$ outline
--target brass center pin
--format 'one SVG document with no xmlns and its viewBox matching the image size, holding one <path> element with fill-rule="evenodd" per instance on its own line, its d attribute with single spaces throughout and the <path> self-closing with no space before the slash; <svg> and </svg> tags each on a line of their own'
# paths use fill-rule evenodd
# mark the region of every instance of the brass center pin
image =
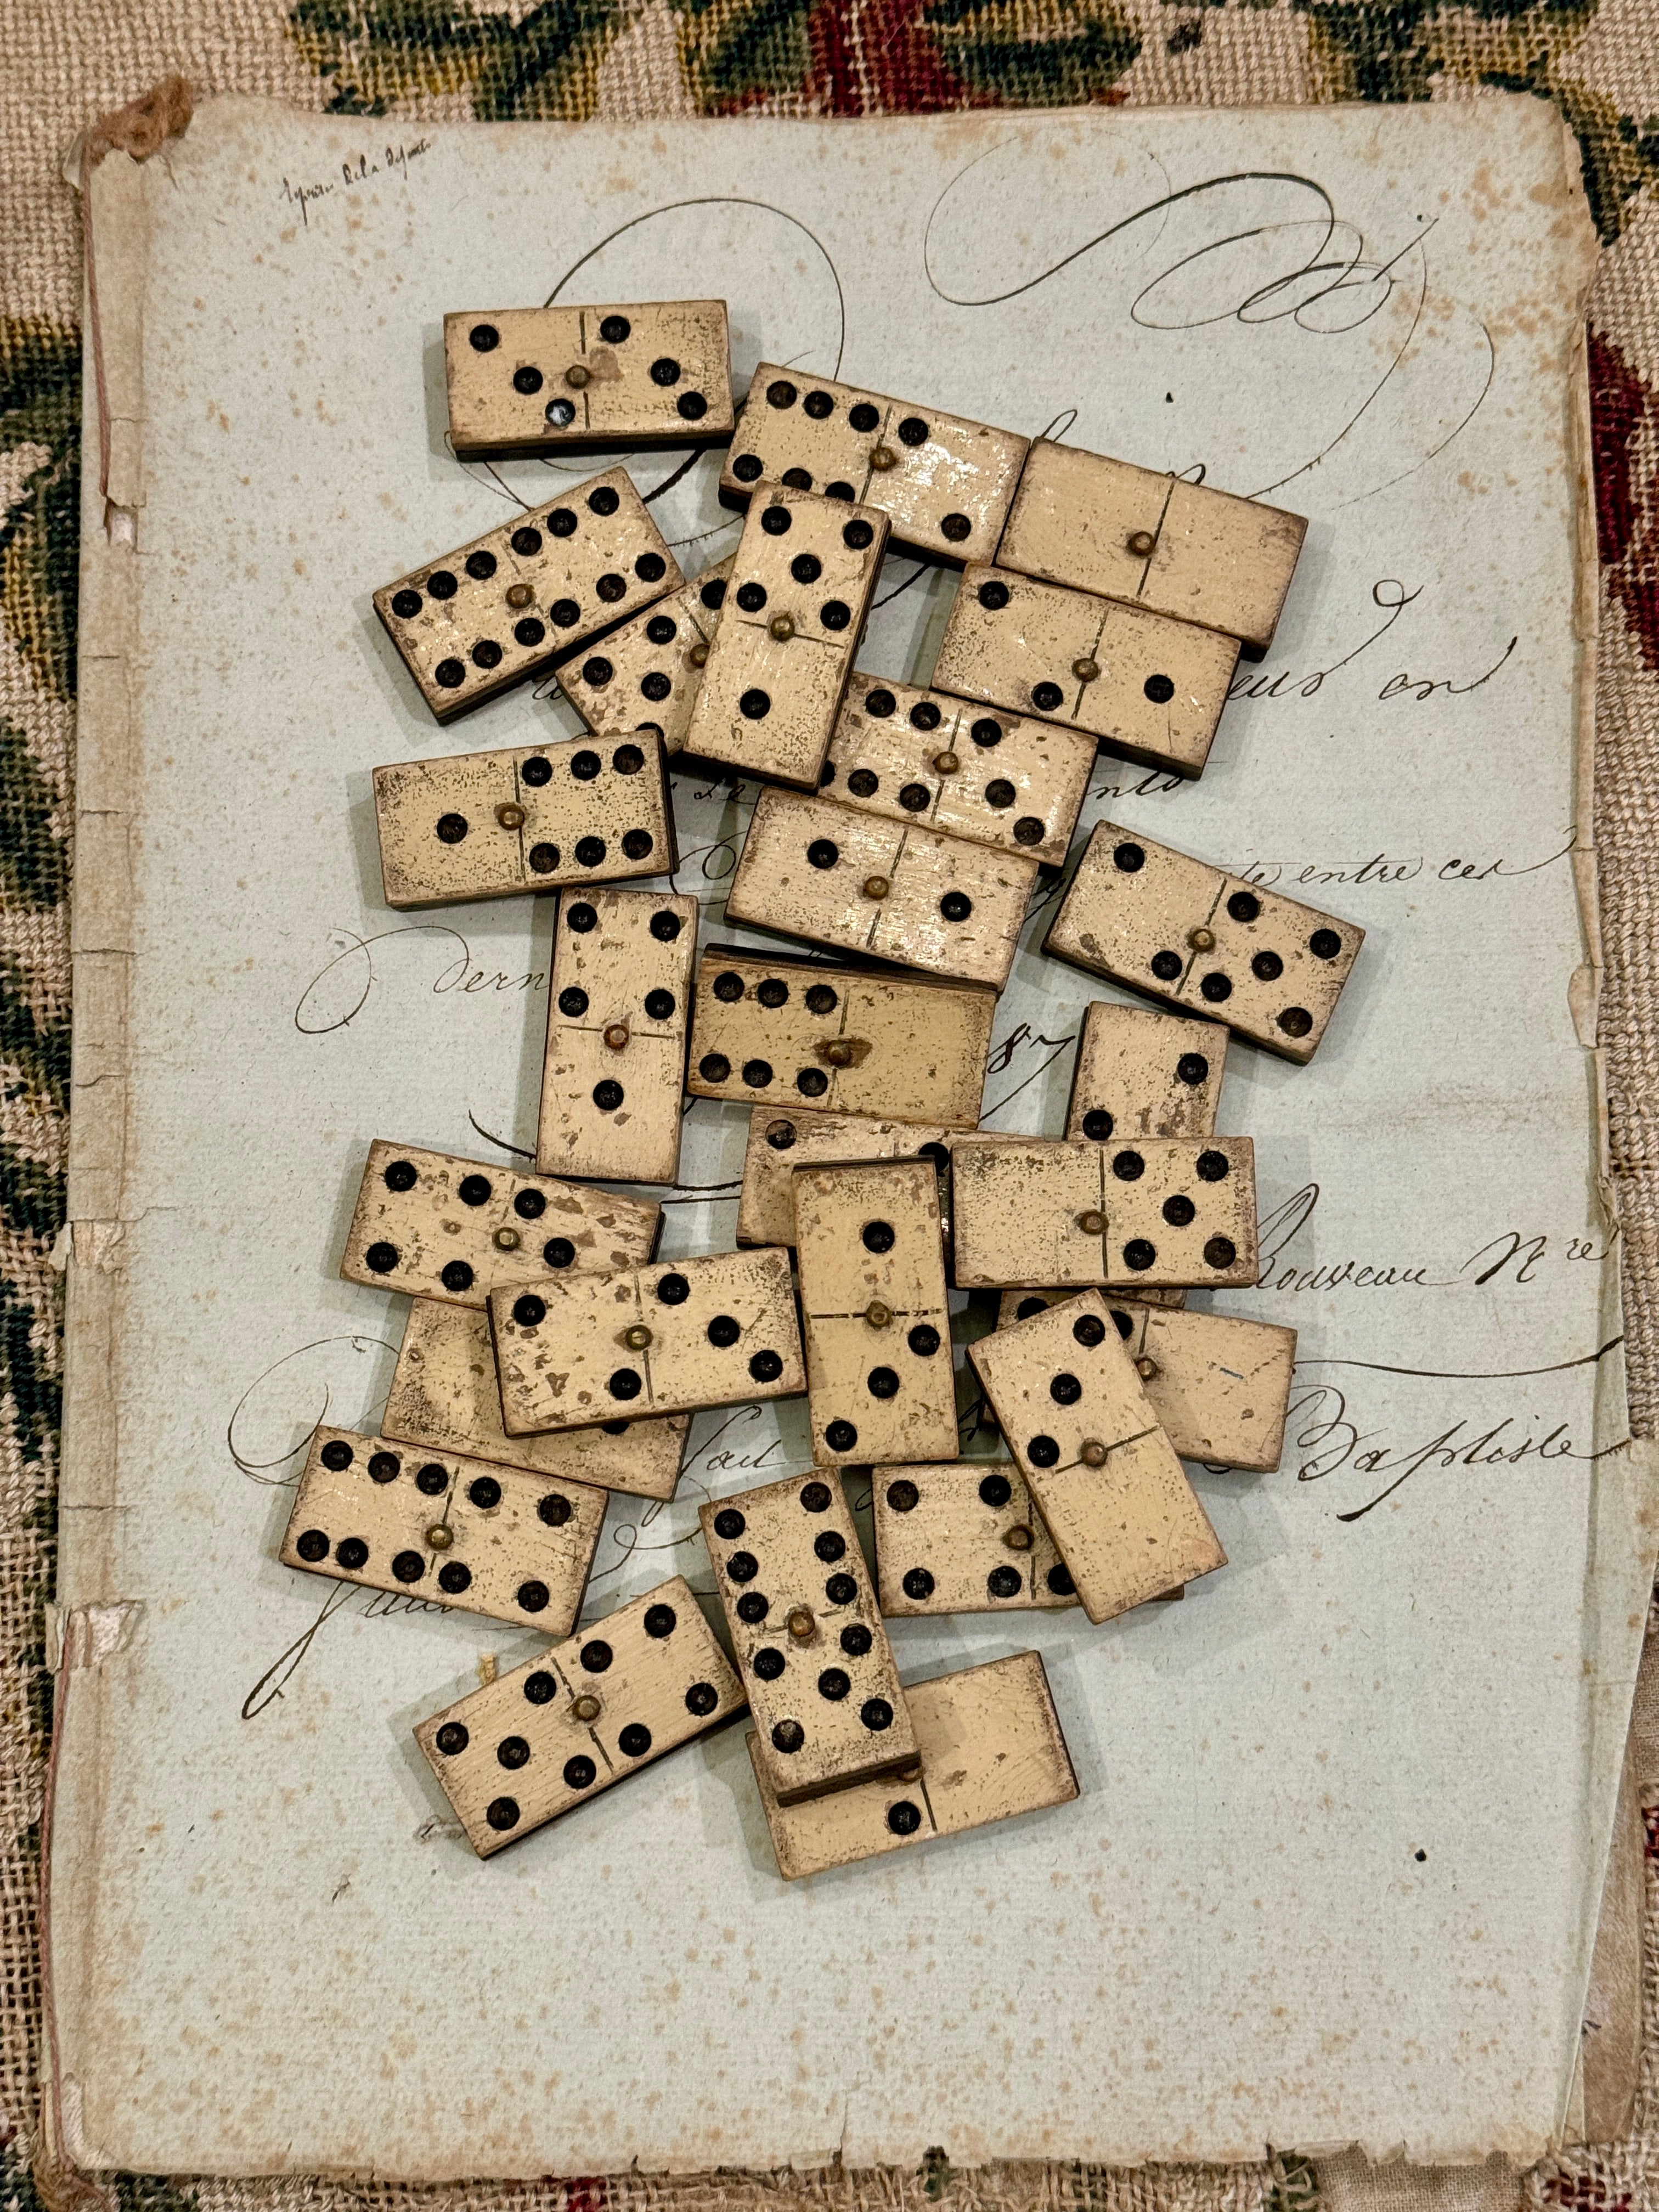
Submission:
<svg viewBox="0 0 1659 2212">
<path fill-rule="evenodd" d="M 787 641 L 795 635 L 795 627 L 792 618 L 787 614 L 781 613 L 773 617 L 769 624 L 769 634 L 778 641 Z"/>
<path fill-rule="evenodd" d="M 628 1349 L 637 1351 L 641 1351 L 649 1347 L 653 1341 L 653 1334 L 649 1328 L 642 1324 L 635 1324 L 624 1333 L 623 1341 Z"/>
<path fill-rule="evenodd" d="M 507 830 L 517 830 L 522 827 L 526 817 L 523 806 L 509 802 L 500 805 L 495 810 L 496 818 L 500 825 Z"/>
<path fill-rule="evenodd" d="M 957 772 L 960 767 L 960 762 L 955 752 L 947 750 L 933 756 L 933 765 L 936 772 L 942 775 L 950 775 Z"/>
<path fill-rule="evenodd" d="M 582 1723 L 591 1723 L 599 1717 L 601 1711 L 601 1703 L 599 1698 L 591 1692 L 585 1692 L 574 1698 L 572 1708 L 573 1716 Z"/>
<path fill-rule="evenodd" d="M 516 610 L 521 610 L 532 605 L 534 596 L 532 588 L 528 583 L 517 582 L 508 587 L 506 595 L 507 606 Z"/>
<path fill-rule="evenodd" d="M 604 1030 L 604 1041 L 606 1046 L 614 1051 L 621 1051 L 626 1048 L 629 1041 L 629 1031 L 626 1024 L 613 1024 Z"/>
<path fill-rule="evenodd" d="M 425 1532 L 425 1540 L 430 1548 L 435 1551 L 445 1551 L 452 1547 L 453 1540 L 453 1530 L 446 1523 L 437 1522 L 428 1527 Z"/>
<path fill-rule="evenodd" d="M 1030 1528 L 1023 1524 L 1017 1524 L 1005 1532 L 1004 1541 L 1006 1547 L 1021 1552 L 1031 1549 L 1034 1540 Z"/>
<path fill-rule="evenodd" d="M 1161 1371 L 1158 1364 L 1149 1356 L 1142 1356 L 1135 1360 L 1136 1373 L 1145 1381 L 1155 1380 Z"/>
<path fill-rule="evenodd" d="M 884 444 L 878 444 L 871 453 L 870 462 L 872 468 L 879 471 L 888 471 L 896 466 L 898 456 L 891 448 Z"/>
<path fill-rule="evenodd" d="M 1131 554 L 1139 558 L 1145 559 L 1150 557 L 1155 550 L 1157 540 L 1155 533 L 1146 530 L 1139 530 L 1131 533 L 1127 539 L 1127 548 Z"/>
<path fill-rule="evenodd" d="M 839 1067 L 850 1065 L 853 1059 L 853 1050 L 849 1042 L 836 1038 L 823 1044 L 818 1048 L 821 1056 L 830 1064 Z"/>
<path fill-rule="evenodd" d="M 688 657 L 690 665 L 701 669 L 706 665 L 708 656 L 708 645 L 701 641 L 690 648 Z"/>
<path fill-rule="evenodd" d="M 1072 672 L 1079 681 L 1086 683 L 1097 680 L 1100 674 L 1099 665 L 1093 659 L 1085 656 L 1073 661 Z"/>
<path fill-rule="evenodd" d="M 510 1225 L 504 1224 L 494 1231 L 493 1242 L 496 1248 L 504 1251 L 512 1251 L 519 1249 L 521 1240 L 520 1232 Z"/>
<path fill-rule="evenodd" d="M 890 879 L 883 876 L 872 874 L 866 878 L 862 886 L 864 896 L 876 901 L 885 899 L 891 889 Z"/>
<path fill-rule="evenodd" d="M 802 1641 L 811 1638 L 816 1630 L 812 1613 L 805 1607 L 798 1607 L 791 1610 L 787 1619 L 787 1629 L 793 1638 Z"/>
<path fill-rule="evenodd" d="M 866 1309 L 864 1316 L 867 1323 L 876 1328 L 884 1328 L 890 1325 L 893 1318 L 891 1310 L 880 1300 L 872 1300 Z"/>
<path fill-rule="evenodd" d="M 591 380 L 591 374 L 586 368 L 579 363 L 568 368 L 565 373 L 565 380 L 568 386 L 575 390 L 584 389 Z"/>
<path fill-rule="evenodd" d="M 1084 1463 L 1092 1468 L 1102 1467 L 1107 1457 L 1107 1449 L 1103 1443 L 1097 1440 L 1091 1439 L 1084 1442 L 1080 1448 L 1079 1456 Z"/>
<path fill-rule="evenodd" d="M 1078 1218 L 1078 1225 L 1084 1233 L 1091 1237 L 1103 1235 L 1107 1225 L 1104 1215 L 1097 1210 L 1090 1210 L 1081 1214 Z"/>
<path fill-rule="evenodd" d="M 1214 933 L 1206 927 L 1200 927 L 1194 928 L 1188 934 L 1188 941 L 1191 948 L 1200 952 L 1208 952 L 1213 949 L 1216 942 Z"/>
</svg>

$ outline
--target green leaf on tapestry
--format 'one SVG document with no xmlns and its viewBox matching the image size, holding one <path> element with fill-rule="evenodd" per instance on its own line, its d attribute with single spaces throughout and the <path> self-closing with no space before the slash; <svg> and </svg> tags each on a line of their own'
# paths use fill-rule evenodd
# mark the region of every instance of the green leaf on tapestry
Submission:
<svg viewBox="0 0 1659 2212">
<path fill-rule="evenodd" d="M 14 911 L 40 912 L 53 910 L 68 894 L 66 843 L 54 819 L 58 798 L 31 752 L 21 731 L 0 720 L 0 904 Z"/>
<path fill-rule="evenodd" d="M 1085 104 L 1101 98 L 1130 67 L 1140 51 L 1141 39 L 1128 15 L 1109 0 L 930 0 L 921 18 L 933 30 L 942 63 L 969 87 L 1012 105 L 1048 106 Z"/>
<path fill-rule="evenodd" d="M 330 112 L 380 115 L 415 97 L 465 94 L 477 119 L 580 119 L 592 112 L 599 59 L 625 12 L 620 0 L 544 0 L 519 18 L 455 0 L 299 0 L 289 15 L 288 31 L 303 58 L 325 80 Z"/>
<path fill-rule="evenodd" d="M 80 337 L 77 331 L 29 317 L 0 319 L 0 451 L 20 459 L 9 502 L 0 510 L 0 605 L 8 629 L 42 688 L 63 700 L 73 696 L 79 535 Z"/>
<path fill-rule="evenodd" d="M 806 27 L 811 0 L 690 0 L 683 18 L 691 36 L 686 59 L 693 96 L 700 107 L 710 107 L 753 94 L 797 88 L 805 82 L 811 70 L 811 52 Z"/>
</svg>

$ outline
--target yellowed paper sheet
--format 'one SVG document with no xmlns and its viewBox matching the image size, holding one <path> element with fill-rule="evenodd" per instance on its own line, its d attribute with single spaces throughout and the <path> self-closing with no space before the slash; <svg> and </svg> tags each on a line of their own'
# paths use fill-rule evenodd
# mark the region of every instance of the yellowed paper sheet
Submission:
<svg viewBox="0 0 1659 2212">
<path fill-rule="evenodd" d="M 64 2141 L 85 2163 L 146 2172 L 351 2171 L 410 2179 L 921 2158 L 1228 2159 L 1354 2142 L 1431 2161 L 1540 2153 L 1565 2124 L 1651 1559 L 1648 1460 L 1626 1448 L 1614 1227 L 1601 1209 L 1595 1041 L 1580 307 L 1591 241 L 1572 155 L 1545 104 L 1493 98 L 1401 110 L 991 114 L 905 122 L 453 127 L 209 103 L 163 160 L 105 162 L 93 188 L 118 443 L 106 516 L 88 439 L 77 847 L 73 1232 L 60 1601 L 68 1610 L 50 1948 Z M 1194 1297 L 1299 1330 L 1297 1382 L 1278 1474 L 1189 1473 L 1230 1559 L 1186 1595 L 1092 1629 L 1079 1612 L 895 1623 L 901 1673 L 919 1680 L 1039 1647 L 1079 1782 L 1074 1803 L 794 1885 L 780 1881 L 738 1724 L 679 1752 L 487 1864 L 470 1853 L 412 1741 L 415 1723 L 543 1647 L 534 1634 L 295 1573 L 276 1554 L 313 1424 L 376 1430 L 404 1303 L 335 1274 L 368 1141 L 380 1134 L 505 1166 L 533 1155 L 552 915 L 530 898 L 403 915 L 382 904 L 370 793 L 375 764 L 450 752 L 372 615 L 373 589 L 610 460 L 461 465 L 444 446 L 443 314 L 470 305 L 723 296 L 739 392 L 762 358 L 1209 481 L 1311 519 L 1270 656 L 1240 668 L 1201 781 L 1099 760 L 1080 827 L 1114 819 L 1364 926 L 1365 949 L 1312 1066 L 1231 1051 L 1217 1128 L 1255 1140 L 1263 1229 L 1261 1287 Z M 610 1500 L 585 1619 L 679 1571 L 709 1589 L 697 1505 L 811 1464 L 802 1403 L 700 1415 L 674 1501 Z M 1084 1007 L 1114 989 L 1038 955 L 1054 892 L 1041 887 L 1000 1007 L 983 1107 L 990 1128 L 1058 1137 Z M 689 1110 L 663 1256 L 730 1249 L 749 1109 L 703 1100 Z M 954 580 L 890 556 L 859 666 L 926 684 Z M 712 942 L 754 787 L 674 773 L 682 866 Z M 688 574 L 737 544 L 711 453 L 671 486 L 672 452 L 628 463 Z M 467 748 L 542 744 L 576 728 L 564 702 L 520 689 L 465 720 Z M 993 1318 L 957 1296 L 958 1340 Z"/>
</svg>

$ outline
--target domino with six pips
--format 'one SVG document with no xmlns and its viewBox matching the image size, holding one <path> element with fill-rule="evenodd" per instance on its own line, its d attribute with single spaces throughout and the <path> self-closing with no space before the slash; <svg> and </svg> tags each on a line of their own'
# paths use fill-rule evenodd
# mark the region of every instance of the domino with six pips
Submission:
<svg viewBox="0 0 1659 2212">
<path fill-rule="evenodd" d="M 452 444 L 458 456 L 730 442 L 720 495 L 750 509 L 737 551 L 687 583 L 627 471 L 611 468 L 375 591 L 374 607 L 434 716 L 443 721 L 552 666 L 590 734 L 376 771 L 384 894 L 398 908 L 559 889 L 536 1174 L 377 1140 L 361 1186 L 341 1273 L 414 1297 L 379 1432 L 314 1431 L 281 1554 L 291 1565 L 538 1626 L 568 1640 L 419 1726 L 419 1744 L 481 1856 L 751 1704 L 756 1784 L 787 1880 L 1068 1800 L 1078 1788 L 1036 1653 L 902 1688 L 879 1615 L 1074 1607 L 1100 1621 L 1225 1564 L 1177 1455 L 1255 1471 L 1277 1464 L 1296 1340 L 1267 1322 L 1177 1310 L 1186 1285 L 1242 1285 L 1256 1265 L 1252 1147 L 1214 1133 L 1229 1032 L 1306 1060 L 1328 1025 L 1364 933 L 1111 823 L 1097 826 L 1042 949 L 1174 1005 L 1175 1018 L 1100 1001 L 1086 1009 L 1062 1143 L 976 1130 L 994 1018 L 1040 869 L 1065 864 L 1097 744 L 1188 777 L 1202 772 L 1239 652 L 1259 656 L 1273 635 L 1306 529 L 1300 518 L 1193 482 L 764 362 L 733 416 L 726 302 L 684 301 L 459 312 L 444 319 Z M 805 1389 L 818 1468 L 700 1510 L 742 1682 L 677 1580 L 572 1634 L 610 1489 L 668 1498 L 693 1413 Z M 834 948 L 842 961 L 697 947 L 694 899 L 610 884 L 670 874 L 678 863 L 665 758 L 688 757 L 786 787 L 762 792 L 726 903 L 730 916 Z M 593 1188 L 593 1178 L 672 1183 L 685 1094 L 752 1109 L 736 1251 L 654 1263 L 661 1208 Z M 852 671 L 888 542 L 963 569 L 929 689 Z M 958 1286 L 1005 1286 L 998 1330 L 969 1347 L 1013 1463 L 958 1461 L 946 1265 Z M 872 1471 L 881 1608 L 836 1470 L 854 1455 Z M 932 971 L 893 979 L 864 959 Z"/>
</svg>

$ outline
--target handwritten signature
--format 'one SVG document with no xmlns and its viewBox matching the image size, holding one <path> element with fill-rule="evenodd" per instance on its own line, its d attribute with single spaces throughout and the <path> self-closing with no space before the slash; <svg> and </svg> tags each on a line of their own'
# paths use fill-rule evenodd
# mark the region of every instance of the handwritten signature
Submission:
<svg viewBox="0 0 1659 2212">
<path fill-rule="evenodd" d="M 309 206 L 338 191 L 384 173 L 406 173 L 409 164 L 430 150 L 433 142 L 425 137 L 414 141 L 386 145 L 380 160 L 362 153 L 341 163 L 339 178 L 310 183 L 296 182 L 283 175 L 281 187 L 282 198 L 300 209 L 303 228 L 308 228 Z"/>
</svg>

